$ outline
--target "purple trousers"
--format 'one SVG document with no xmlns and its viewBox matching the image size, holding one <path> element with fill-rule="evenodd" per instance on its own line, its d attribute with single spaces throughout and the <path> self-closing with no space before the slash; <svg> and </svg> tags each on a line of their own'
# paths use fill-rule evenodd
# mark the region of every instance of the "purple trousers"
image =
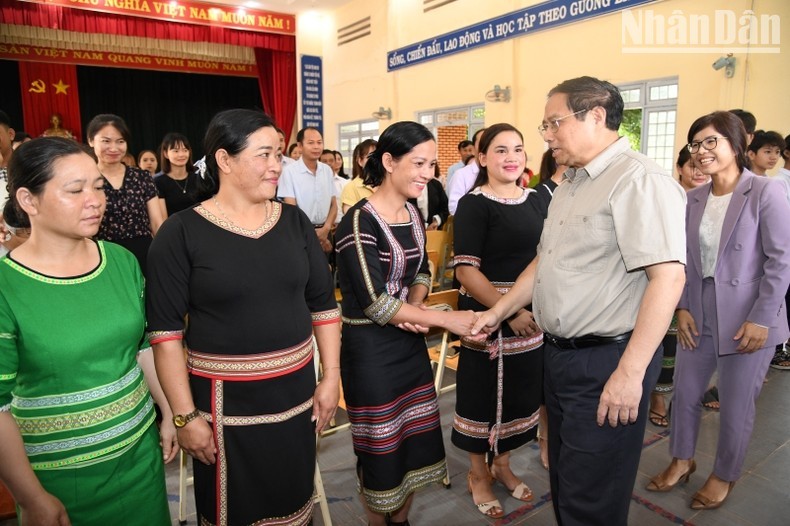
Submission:
<svg viewBox="0 0 790 526">
<path fill-rule="evenodd" d="M 695 320 L 701 335 L 697 348 L 689 351 L 677 346 L 671 417 L 670 452 L 674 458 L 689 459 L 694 458 L 700 423 L 702 407 L 701 401 L 714 371 L 718 371 L 718 388 L 720 404 L 720 427 L 713 473 L 723 481 L 734 481 L 739 479 L 755 419 L 755 405 L 774 352 L 774 346 L 768 346 L 750 354 L 736 354 L 719 356 L 714 344 L 713 334 L 716 329 L 715 289 L 712 280 L 706 280 L 703 284 L 703 320 Z"/>
</svg>

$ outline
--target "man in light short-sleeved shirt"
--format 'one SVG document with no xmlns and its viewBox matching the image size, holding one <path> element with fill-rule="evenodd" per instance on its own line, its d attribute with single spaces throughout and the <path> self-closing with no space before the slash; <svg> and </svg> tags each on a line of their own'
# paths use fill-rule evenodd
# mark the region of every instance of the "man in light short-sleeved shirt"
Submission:
<svg viewBox="0 0 790 526">
<path fill-rule="evenodd" d="M 544 363 L 552 500 L 557 521 L 561 526 L 588 525 L 625 526 L 642 447 L 649 395 L 657 380 L 661 365 L 660 346 L 685 283 L 685 193 L 672 177 L 644 155 L 631 151 L 627 139 L 617 136 L 624 105 L 618 89 L 611 84 L 587 76 L 563 82 L 550 91 L 540 131 L 558 163 L 570 167 L 563 182 L 554 193 L 536 257 L 509 292 L 491 310 L 481 314 L 475 329 L 487 327 L 487 332 L 526 304 L 532 303 L 537 324 L 544 333 Z"/>
<path fill-rule="evenodd" d="M 316 233 L 325 252 L 331 252 L 332 246 L 329 236 L 337 213 L 336 194 L 333 169 L 319 160 L 323 147 L 322 136 L 317 129 L 309 127 L 298 131 L 297 142 L 302 149 L 302 156 L 295 162 L 284 168 L 278 186 L 278 195 L 285 203 L 295 205 L 304 211 L 316 229 Z"/>
<path fill-rule="evenodd" d="M 448 196 L 448 205 L 450 213 L 454 215 L 460 198 L 470 191 L 474 185 L 480 170 L 479 164 L 477 158 L 465 166 L 455 171 L 452 178 L 448 177 L 446 189 Z M 481 128 L 474 133 L 472 138 L 475 154 L 477 154 L 481 137 L 486 128 Z"/>
</svg>

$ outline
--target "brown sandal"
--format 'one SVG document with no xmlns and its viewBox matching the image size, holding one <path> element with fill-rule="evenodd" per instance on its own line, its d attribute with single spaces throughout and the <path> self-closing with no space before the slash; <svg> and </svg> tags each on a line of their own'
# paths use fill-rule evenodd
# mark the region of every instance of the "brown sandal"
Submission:
<svg viewBox="0 0 790 526">
<path fill-rule="evenodd" d="M 696 462 L 692 459 L 687 471 L 679 477 L 677 481 L 671 484 L 666 481 L 665 475 L 668 469 L 652 478 L 646 487 L 646 490 L 653 492 L 669 492 L 678 484 L 682 482 L 687 483 L 690 477 L 696 470 Z"/>
</svg>

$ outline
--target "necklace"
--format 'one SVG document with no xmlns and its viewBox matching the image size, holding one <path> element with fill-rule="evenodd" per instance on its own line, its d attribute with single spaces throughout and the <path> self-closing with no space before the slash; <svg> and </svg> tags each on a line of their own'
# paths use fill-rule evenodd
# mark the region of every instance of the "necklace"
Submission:
<svg viewBox="0 0 790 526">
<path fill-rule="evenodd" d="M 513 190 L 509 193 L 516 193 L 516 196 L 503 196 L 498 193 L 490 184 L 486 184 L 489 190 L 485 193 L 488 193 L 500 199 L 515 199 L 519 197 L 523 193 L 523 189 L 517 186 L 515 186 Z"/>
<path fill-rule="evenodd" d="M 215 194 L 212 199 L 217 209 L 228 224 L 231 230 L 252 237 L 257 237 L 265 228 L 270 214 L 269 210 L 269 206 L 271 202 L 267 200 L 264 204 L 264 211 L 265 211 L 263 224 L 255 230 L 251 230 L 241 227 L 231 220 L 220 205 Z"/>
<path fill-rule="evenodd" d="M 179 181 L 180 180 L 175 179 L 171 177 L 171 178 L 177 185 L 182 191 L 182 194 L 185 194 L 186 192 L 189 180 L 189 176 L 187 174 L 187 177 L 183 180 L 184 182 L 183 188 L 181 185 Z"/>
</svg>

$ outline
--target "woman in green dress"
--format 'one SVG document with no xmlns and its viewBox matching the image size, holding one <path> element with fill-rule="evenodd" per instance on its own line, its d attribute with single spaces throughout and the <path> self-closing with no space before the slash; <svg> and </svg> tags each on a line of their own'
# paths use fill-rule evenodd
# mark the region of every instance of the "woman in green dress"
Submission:
<svg viewBox="0 0 790 526">
<path fill-rule="evenodd" d="M 120 246 L 90 239 L 97 233 L 105 206 L 104 181 L 93 159 L 75 142 L 60 138 L 40 138 L 20 146 L 9 163 L 9 195 L 20 213 L 29 217 L 32 230 L 29 240 L 0 260 L 0 479 L 7 485 L 17 502 L 20 524 L 85 525 L 127 524 L 170 525 L 163 466 L 178 450 L 170 415 L 165 413 L 162 435 L 164 450 L 160 449 L 150 389 L 158 397 L 162 393 L 155 376 L 151 352 L 139 352 L 148 345 L 144 337 L 144 282 L 135 257 Z M 164 412 L 170 412 L 165 398 L 158 399 Z"/>
</svg>

